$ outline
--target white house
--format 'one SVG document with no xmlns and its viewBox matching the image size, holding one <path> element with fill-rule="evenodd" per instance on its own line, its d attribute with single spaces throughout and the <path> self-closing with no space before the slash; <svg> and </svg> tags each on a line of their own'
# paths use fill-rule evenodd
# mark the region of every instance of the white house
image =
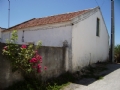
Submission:
<svg viewBox="0 0 120 90">
<path fill-rule="evenodd" d="M 73 71 L 81 68 L 89 64 L 94 63 L 98 61 L 103 61 L 107 60 L 109 51 L 109 37 L 107 29 L 102 15 L 101 11 L 99 7 L 97 7 L 95 8 L 89 9 L 80 11 L 62 14 L 51 16 L 40 18 L 35 18 L 14 26 L 6 30 L 2 31 L 2 42 L 5 43 L 6 39 L 8 39 L 12 30 L 17 30 L 18 32 L 18 44 L 27 43 L 31 42 L 35 44 L 37 43 L 37 41 L 41 40 L 43 46 L 62 47 L 64 41 L 67 41 L 68 43 L 67 52 L 68 50 L 66 65 L 66 69 L 69 70 Z"/>
</svg>

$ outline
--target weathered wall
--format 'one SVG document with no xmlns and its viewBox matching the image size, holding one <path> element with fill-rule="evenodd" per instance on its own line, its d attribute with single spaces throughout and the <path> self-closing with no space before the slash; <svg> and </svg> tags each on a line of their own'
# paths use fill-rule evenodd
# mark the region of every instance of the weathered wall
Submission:
<svg viewBox="0 0 120 90">
<path fill-rule="evenodd" d="M 61 74 L 65 71 L 65 62 L 64 58 L 65 60 L 64 51 L 63 47 L 44 47 L 46 46 L 42 47 L 39 49 L 39 54 L 42 56 L 43 60 L 43 64 L 42 62 L 43 65 L 48 67 L 48 69 L 46 71 L 42 72 L 42 76 L 47 78 L 54 77 L 55 77 Z"/>
<path fill-rule="evenodd" d="M 99 9 L 99 8 L 96 9 L 90 12 L 85 15 L 78 17 L 78 19 L 82 19 L 77 23 L 76 22 L 73 26 L 72 35 L 73 39 L 72 37 L 72 65 L 74 70 L 76 70 L 88 65 L 89 64 L 94 63 L 98 61 L 103 61 L 107 59 L 108 58 L 109 48 L 109 38 L 106 26 L 105 25 L 102 15 Z M 100 20 L 100 36 L 96 36 L 96 19 L 99 18 Z"/>
<path fill-rule="evenodd" d="M 5 57 L 3 57 L 2 53 L 2 49 L 5 45 L 6 44 L 1 44 L 0 42 L 0 90 L 5 87 L 7 87 L 13 83 L 11 82 L 20 81 L 18 80 L 23 80 L 23 76 L 22 78 L 20 71 L 19 73 L 18 71 L 13 73 L 12 74 L 10 64 L 8 60 L 5 59 Z"/>
<path fill-rule="evenodd" d="M 44 79 L 51 78 L 51 77 L 55 77 L 65 72 L 65 49 L 62 47 L 48 47 L 42 46 L 38 51 L 40 55 L 41 55 L 43 59 L 43 63 L 42 64 L 43 66 L 47 66 L 47 70 L 42 72 L 41 74 Z M 11 73 L 13 72 L 11 72 L 10 63 L 3 57 L 1 53 L 2 53 L 2 47 L 6 44 L 1 44 L 0 42 L 0 88 L 2 87 L 6 87 L 10 85 L 14 82 L 16 81 L 23 80 L 23 77 L 22 77 L 20 72 Z"/>
</svg>

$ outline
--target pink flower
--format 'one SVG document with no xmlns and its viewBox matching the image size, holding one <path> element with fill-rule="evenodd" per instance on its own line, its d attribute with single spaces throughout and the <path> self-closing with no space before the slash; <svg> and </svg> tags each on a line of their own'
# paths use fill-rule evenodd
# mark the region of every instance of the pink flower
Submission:
<svg viewBox="0 0 120 90">
<path fill-rule="evenodd" d="M 42 60 L 42 57 L 39 55 L 37 55 L 35 56 L 37 60 Z"/>
<path fill-rule="evenodd" d="M 38 63 L 37 68 L 41 68 L 40 63 L 39 65 Z"/>
<path fill-rule="evenodd" d="M 32 58 L 30 61 L 30 63 L 34 63 L 38 61 L 37 60 L 36 58 Z"/>
<path fill-rule="evenodd" d="M 45 71 L 47 68 L 45 65 L 44 67 Z"/>
<path fill-rule="evenodd" d="M 42 63 L 42 60 L 39 62 Z"/>
<path fill-rule="evenodd" d="M 6 46 L 4 48 L 6 51 L 8 47 Z"/>
<path fill-rule="evenodd" d="M 22 45 L 22 46 L 20 47 L 24 49 L 28 47 L 26 45 Z"/>
</svg>

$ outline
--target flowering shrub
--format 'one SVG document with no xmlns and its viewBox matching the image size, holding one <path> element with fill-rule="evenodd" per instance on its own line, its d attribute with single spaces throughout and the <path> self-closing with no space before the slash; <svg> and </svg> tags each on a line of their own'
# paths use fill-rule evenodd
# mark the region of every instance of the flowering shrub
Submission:
<svg viewBox="0 0 120 90">
<path fill-rule="evenodd" d="M 28 45 L 24 45 L 18 46 L 20 45 L 15 44 L 18 37 L 17 35 L 17 31 L 13 31 L 10 40 L 7 40 L 7 44 L 6 45 L 3 49 L 3 55 L 6 56 L 7 59 L 10 60 L 11 66 L 12 66 L 12 70 L 14 71 L 19 69 L 20 70 L 24 73 L 26 74 L 29 73 L 36 71 L 36 72 L 40 73 L 42 69 L 40 68 L 42 68 L 41 63 L 42 65 L 42 58 L 38 53 L 38 51 L 37 51 L 40 46 L 41 46 L 41 42 L 37 42 L 39 43 L 35 46 L 31 45 L 33 44 L 26 46 Z M 48 68 L 45 66 L 44 69 L 45 70 Z"/>
</svg>

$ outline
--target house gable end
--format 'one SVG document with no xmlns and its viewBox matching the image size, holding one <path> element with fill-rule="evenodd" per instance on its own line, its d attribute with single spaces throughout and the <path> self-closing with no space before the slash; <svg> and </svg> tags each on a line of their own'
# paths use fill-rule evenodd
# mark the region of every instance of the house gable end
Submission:
<svg viewBox="0 0 120 90">
<path fill-rule="evenodd" d="M 79 23 L 79 22 L 84 20 L 85 19 L 86 19 L 97 12 L 99 9 L 99 7 L 96 7 L 96 8 L 89 10 L 89 11 L 75 17 L 71 19 L 72 23 L 74 24 Z"/>
</svg>

